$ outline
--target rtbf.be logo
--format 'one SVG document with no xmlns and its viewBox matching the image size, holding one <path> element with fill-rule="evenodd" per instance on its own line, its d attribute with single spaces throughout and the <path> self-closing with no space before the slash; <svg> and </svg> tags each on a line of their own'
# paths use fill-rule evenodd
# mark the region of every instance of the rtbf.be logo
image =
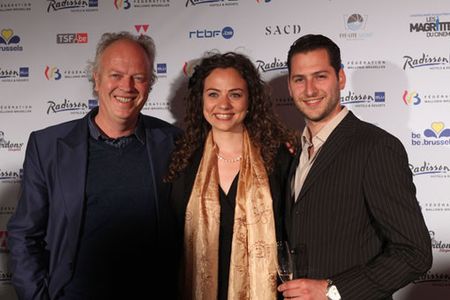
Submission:
<svg viewBox="0 0 450 300">
<path fill-rule="evenodd" d="M 450 128 L 445 128 L 445 124 L 440 121 L 431 123 L 431 128 L 424 129 L 423 135 L 420 133 L 411 133 L 411 139 L 412 137 L 411 144 L 414 146 L 421 146 L 419 145 L 427 146 L 431 146 L 450 145 Z"/>
<path fill-rule="evenodd" d="M 189 38 L 192 39 L 216 38 L 221 36 L 225 39 L 230 39 L 234 36 L 234 31 L 232 27 L 228 26 L 227 26 L 222 29 L 223 30 L 215 29 L 211 29 L 213 30 L 207 29 L 200 29 L 194 30 L 189 32 Z"/>
</svg>

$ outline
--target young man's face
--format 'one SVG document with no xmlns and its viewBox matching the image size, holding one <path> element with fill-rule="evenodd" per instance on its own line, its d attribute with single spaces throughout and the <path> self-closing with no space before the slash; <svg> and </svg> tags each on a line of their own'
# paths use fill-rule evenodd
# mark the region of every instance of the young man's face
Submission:
<svg viewBox="0 0 450 300">
<path fill-rule="evenodd" d="M 334 69 L 331 65 L 328 53 L 325 49 L 318 49 L 307 52 L 294 54 L 291 60 L 291 71 L 289 76 L 288 85 L 290 95 L 293 99 L 297 107 L 305 117 L 306 122 L 321 123 L 326 123 L 339 113 L 340 109 L 340 92 L 345 86 L 346 79 L 344 71 L 341 69 L 337 76 Z"/>
</svg>

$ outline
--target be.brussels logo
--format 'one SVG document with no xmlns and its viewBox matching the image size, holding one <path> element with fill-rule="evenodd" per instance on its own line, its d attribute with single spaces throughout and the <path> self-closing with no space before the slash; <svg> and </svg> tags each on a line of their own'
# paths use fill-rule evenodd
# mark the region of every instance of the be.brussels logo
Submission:
<svg viewBox="0 0 450 300">
<path fill-rule="evenodd" d="M 0 130 L 0 150 L 15 151 L 21 151 L 24 144 L 23 142 L 19 142 L 8 140 L 5 132 Z"/>
<path fill-rule="evenodd" d="M 31 2 L 14 0 L 10 0 L 8 3 L 6 0 L 1 2 L 0 5 L 0 12 L 10 12 L 27 11 L 31 11 L 32 6 Z"/>
<path fill-rule="evenodd" d="M 47 115 L 52 114 L 57 114 L 61 113 L 68 112 L 71 114 L 84 114 L 88 112 L 89 110 L 89 104 L 84 101 L 76 101 L 65 99 L 59 101 L 55 100 L 52 100 L 47 102 L 48 106 L 46 111 Z"/>
<path fill-rule="evenodd" d="M 346 61 L 343 65 L 346 69 L 353 70 L 373 70 L 386 69 L 386 61 L 381 59 L 357 59 L 353 60 L 350 60 Z"/>
<path fill-rule="evenodd" d="M 287 25 L 269 25 L 265 26 L 265 35 L 268 36 L 278 36 L 293 35 L 297 35 L 301 33 L 301 26 L 297 24 L 289 24 Z"/>
<path fill-rule="evenodd" d="M 143 35 L 141 34 L 146 34 L 149 28 L 149 24 L 140 24 L 138 25 L 134 25 L 134 27 L 137 33 Z"/>
<path fill-rule="evenodd" d="M 19 44 L 21 40 L 21 38 L 17 35 L 14 32 L 11 28 L 5 28 L 7 29 L 2 29 L 0 33 L 0 50 L 4 52 L 7 52 L 12 51 L 10 52 L 19 51 L 23 51 L 23 47 Z"/>
<path fill-rule="evenodd" d="M 352 14 L 344 15 L 344 25 L 346 32 L 338 34 L 340 38 L 350 40 L 358 40 L 365 39 L 370 37 L 374 34 L 366 31 L 367 22 L 368 18 L 368 15 L 364 15 L 359 13 L 354 13 Z"/>
<path fill-rule="evenodd" d="M 403 66 L 403 70 L 410 69 L 419 69 L 442 70 L 450 70 L 450 54 L 447 56 L 431 55 L 427 53 L 423 53 L 417 56 L 407 55 L 403 56 L 404 61 Z"/>
<path fill-rule="evenodd" d="M 450 167 L 444 164 L 431 163 L 427 161 L 423 161 L 423 163 L 417 164 L 416 165 L 411 163 L 409 165 L 411 171 L 414 177 L 415 176 L 427 176 L 433 178 L 450 178 Z"/>
<path fill-rule="evenodd" d="M 268 72 L 279 71 L 283 73 L 287 73 L 287 62 L 286 60 L 275 57 L 273 59 L 269 60 L 264 60 L 260 59 L 256 60 L 256 66 L 257 70 L 264 73 Z"/>
<path fill-rule="evenodd" d="M 422 102 L 422 101 L 419 95 L 416 91 L 411 91 L 405 90 L 402 98 L 404 103 L 409 106 L 418 105 Z"/>
<path fill-rule="evenodd" d="M 377 91 L 373 93 L 357 93 L 349 90 L 346 94 L 341 94 L 341 103 L 345 105 L 352 105 L 356 107 L 385 107 L 385 91 Z"/>
<path fill-rule="evenodd" d="M 98 11 L 98 0 L 47 0 L 49 3 L 47 8 L 47 12 L 52 12 L 64 10 L 68 10 L 72 12 L 85 12 Z"/>
<path fill-rule="evenodd" d="M 421 133 L 412 132 L 411 137 L 411 145 L 416 146 L 441 146 L 446 145 L 446 146 L 450 145 L 450 128 L 445 128 L 445 124 L 440 121 L 432 122 L 430 128 L 427 128 Z"/>
<path fill-rule="evenodd" d="M 207 5 L 213 7 L 220 7 L 231 6 L 235 6 L 239 5 L 239 0 L 187 0 L 185 5 L 186 7 L 190 6 L 194 6 Z"/>
<path fill-rule="evenodd" d="M 0 182 L 5 183 L 20 183 L 21 179 L 22 181 L 23 173 L 23 169 L 16 170 L 0 169 Z"/>
<path fill-rule="evenodd" d="M 56 43 L 59 44 L 84 44 L 88 43 L 88 35 L 87 31 L 82 33 L 60 33 L 56 35 Z"/>
<path fill-rule="evenodd" d="M 4 230 L 0 230 L 0 253 L 9 253 L 9 250 L 7 244 L 8 232 Z"/>
<path fill-rule="evenodd" d="M 450 23 L 448 13 L 441 13 L 439 14 L 417 14 L 410 16 L 415 19 L 419 17 L 419 21 L 412 21 L 409 25 L 409 29 L 410 33 L 420 33 L 424 34 L 427 38 L 438 38 L 442 37 L 447 38 L 450 36 Z"/>
<path fill-rule="evenodd" d="M 200 29 L 189 31 L 188 35 L 190 39 L 208 39 L 222 37 L 225 39 L 230 39 L 234 36 L 234 31 L 232 27 L 228 26 L 227 26 L 221 29 Z"/>
<path fill-rule="evenodd" d="M 0 82 L 21 82 L 28 81 L 29 79 L 29 67 L 9 68 L 4 68 L 0 67 Z"/>
</svg>

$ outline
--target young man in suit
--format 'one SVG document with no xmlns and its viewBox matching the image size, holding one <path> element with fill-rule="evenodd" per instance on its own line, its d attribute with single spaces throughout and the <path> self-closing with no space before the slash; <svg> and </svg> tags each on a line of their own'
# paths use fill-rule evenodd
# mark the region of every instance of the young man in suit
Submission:
<svg viewBox="0 0 450 300">
<path fill-rule="evenodd" d="M 417 278 L 431 267 L 432 259 L 430 238 L 415 195 L 415 189 L 408 163 L 407 153 L 399 140 L 385 131 L 371 124 L 362 121 L 340 104 L 340 91 L 345 87 L 346 77 L 341 65 L 340 50 L 334 42 L 322 35 L 306 35 L 294 42 L 289 51 L 287 60 L 289 73 L 288 84 L 290 94 L 305 119 L 306 126 L 302 136 L 302 147 L 290 171 L 291 189 L 286 206 L 285 224 L 295 263 L 295 279 L 278 286 L 284 297 L 291 299 L 343 299 L 347 300 L 392 299 L 393 293 Z"/>
<path fill-rule="evenodd" d="M 146 35 L 135 36 L 126 32 L 104 34 L 98 45 L 95 59 L 92 65 L 92 77 L 94 85 L 94 94 L 98 95 L 99 107 L 94 109 L 83 118 L 57 125 L 31 133 L 27 146 L 21 195 L 15 212 L 8 224 L 12 280 L 20 299 L 150 299 L 156 294 L 155 290 L 169 284 L 175 268 L 170 266 L 177 261 L 171 254 L 176 246 L 173 230 L 174 226 L 168 199 L 169 187 L 161 181 L 166 172 L 170 153 L 179 129 L 161 120 L 140 114 L 155 79 L 154 65 L 155 47 L 152 39 Z"/>
</svg>

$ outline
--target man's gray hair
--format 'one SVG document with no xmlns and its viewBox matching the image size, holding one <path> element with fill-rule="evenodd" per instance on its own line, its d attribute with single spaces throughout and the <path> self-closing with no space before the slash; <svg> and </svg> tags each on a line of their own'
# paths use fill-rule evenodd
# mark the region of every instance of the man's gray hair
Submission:
<svg viewBox="0 0 450 300">
<path fill-rule="evenodd" d="M 105 50 L 112 44 L 117 41 L 122 40 L 126 40 L 134 42 L 142 47 L 146 54 L 149 60 L 151 69 L 149 71 L 150 76 L 149 79 L 150 89 L 156 81 L 156 76 L 154 67 L 154 63 L 156 54 L 156 48 L 153 40 L 150 36 L 141 34 L 142 35 L 134 35 L 129 32 L 123 31 L 122 32 L 112 33 L 104 33 L 101 38 L 97 45 L 94 61 L 89 61 L 87 70 L 89 75 L 89 79 L 93 85 L 93 95 L 98 96 L 95 90 L 95 81 L 93 76 L 94 72 L 98 72 L 100 65 L 101 58 Z"/>
</svg>

